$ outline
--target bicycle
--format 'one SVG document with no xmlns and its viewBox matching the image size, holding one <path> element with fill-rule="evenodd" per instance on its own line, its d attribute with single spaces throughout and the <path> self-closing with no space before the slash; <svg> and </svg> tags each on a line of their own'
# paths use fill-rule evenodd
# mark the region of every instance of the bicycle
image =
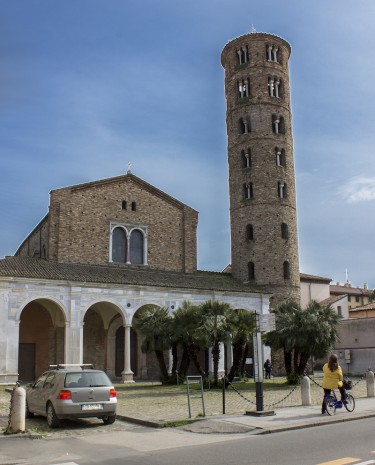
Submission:
<svg viewBox="0 0 375 465">
<path fill-rule="evenodd" d="M 345 401 L 338 400 L 336 394 L 335 390 L 331 390 L 330 394 L 324 396 L 325 411 L 331 416 L 335 414 L 337 408 L 342 408 L 344 404 L 344 406 L 348 412 L 353 412 L 355 407 L 355 400 L 352 395 L 347 393 Z"/>
</svg>

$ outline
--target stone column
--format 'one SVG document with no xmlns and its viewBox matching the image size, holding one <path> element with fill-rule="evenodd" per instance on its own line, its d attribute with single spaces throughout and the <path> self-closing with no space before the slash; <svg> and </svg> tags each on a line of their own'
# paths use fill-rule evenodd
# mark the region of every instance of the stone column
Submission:
<svg viewBox="0 0 375 465">
<path fill-rule="evenodd" d="M 83 364 L 83 329 L 84 323 L 79 321 L 75 325 L 68 321 L 65 324 L 65 349 L 64 364 Z"/>
<path fill-rule="evenodd" d="M 218 376 L 220 379 L 225 372 L 225 363 L 224 365 L 225 358 L 224 360 L 225 354 L 225 347 L 223 342 L 222 341 L 219 345 L 220 349 L 220 355 L 218 369 Z"/>
<path fill-rule="evenodd" d="M 233 364 L 233 352 L 232 339 L 228 337 L 226 349 L 227 367 L 227 371 L 229 372 Z"/>
<path fill-rule="evenodd" d="M 131 371 L 130 356 L 130 352 L 131 348 L 130 341 L 130 333 L 131 325 L 126 324 L 125 327 L 125 342 L 124 347 L 125 345 L 124 360 L 124 369 L 122 373 L 122 381 L 125 383 L 130 383 L 134 382 L 133 378 L 133 374 L 135 374 Z"/>
</svg>

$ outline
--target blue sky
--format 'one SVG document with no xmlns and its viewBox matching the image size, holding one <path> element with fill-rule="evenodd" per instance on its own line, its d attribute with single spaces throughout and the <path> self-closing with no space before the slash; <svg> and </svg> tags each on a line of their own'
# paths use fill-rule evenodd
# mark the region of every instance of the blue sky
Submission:
<svg viewBox="0 0 375 465">
<path fill-rule="evenodd" d="M 133 173 L 199 211 L 198 258 L 199 269 L 222 270 L 230 260 L 224 85 L 224 73 L 220 63 L 221 50 L 229 40 L 252 30 L 280 35 L 292 44 L 292 54 L 290 63 L 298 211 L 300 262 L 302 272 L 330 277 L 335 281 L 344 281 L 346 267 L 353 286 L 366 283 L 375 288 L 374 246 L 375 218 L 373 212 L 375 201 L 375 114 L 373 108 L 375 100 L 375 4 L 373 0 L 288 1 L 254 0 L 192 0 L 188 2 L 165 0 L 5 0 L 0 3 L 0 215 L 0 257 L 13 254 L 25 237 L 46 213 L 51 189 L 123 174 L 131 161 Z"/>
</svg>

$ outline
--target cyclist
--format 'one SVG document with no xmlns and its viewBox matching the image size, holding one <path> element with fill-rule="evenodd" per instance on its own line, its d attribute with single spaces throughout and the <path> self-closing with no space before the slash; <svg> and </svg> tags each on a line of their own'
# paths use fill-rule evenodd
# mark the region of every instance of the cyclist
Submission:
<svg viewBox="0 0 375 465">
<path fill-rule="evenodd" d="M 330 354 L 328 361 L 323 367 L 323 379 L 322 386 L 324 390 L 324 395 L 329 395 L 331 391 L 338 388 L 340 391 L 341 397 L 341 401 L 346 404 L 346 392 L 343 386 L 343 375 L 342 370 L 338 362 L 337 354 Z M 325 412 L 325 403 L 323 397 L 322 410 L 322 414 L 326 413 Z"/>
</svg>

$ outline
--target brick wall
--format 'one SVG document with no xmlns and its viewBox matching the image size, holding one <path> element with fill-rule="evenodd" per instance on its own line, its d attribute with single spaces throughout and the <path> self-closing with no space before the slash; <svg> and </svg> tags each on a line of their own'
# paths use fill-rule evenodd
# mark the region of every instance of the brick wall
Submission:
<svg viewBox="0 0 375 465">
<path fill-rule="evenodd" d="M 111 225 L 116 224 L 140 227 L 147 231 L 148 252 L 147 261 L 149 268 L 184 272 L 196 271 L 197 261 L 196 228 L 198 221 L 198 213 L 194 210 L 132 175 L 128 175 L 119 177 L 51 191 L 48 220 L 27 238 L 17 254 L 31 256 L 36 249 L 43 249 L 43 244 L 49 259 L 63 263 L 78 263 L 107 265 L 110 261 L 110 239 Z M 134 201 L 136 206 L 135 212 L 131 207 Z"/>
</svg>

